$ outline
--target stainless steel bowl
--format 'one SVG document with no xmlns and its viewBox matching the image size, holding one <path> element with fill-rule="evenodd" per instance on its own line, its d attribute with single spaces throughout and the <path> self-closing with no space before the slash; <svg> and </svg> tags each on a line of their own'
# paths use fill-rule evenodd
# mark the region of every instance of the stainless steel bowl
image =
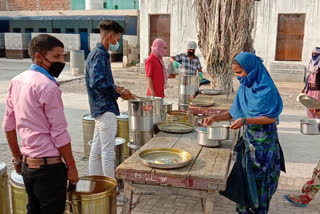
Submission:
<svg viewBox="0 0 320 214">
<path fill-rule="evenodd" d="M 197 127 L 196 130 L 198 134 L 198 144 L 202 146 L 209 147 L 217 147 L 221 146 L 222 142 L 221 140 L 212 140 L 208 139 L 207 132 L 207 128 L 205 127 Z"/>
<path fill-rule="evenodd" d="M 309 135 L 320 135 L 320 119 L 302 119 L 304 120 L 300 120 L 300 131 L 302 134 Z"/>
<path fill-rule="evenodd" d="M 207 136 L 209 140 L 227 140 L 229 139 L 230 125 L 224 124 L 214 124 L 208 127 L 207 128 Z"/>
</svg>

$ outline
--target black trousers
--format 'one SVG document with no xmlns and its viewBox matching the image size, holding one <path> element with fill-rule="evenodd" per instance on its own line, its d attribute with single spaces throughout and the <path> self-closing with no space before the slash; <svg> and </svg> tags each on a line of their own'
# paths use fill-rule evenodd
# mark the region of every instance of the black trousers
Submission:
<svg viewBox="0 0 320 214">
<path fill-rule="evenodd" d="M 44 165 L 37 169 L 28 167 L 28 164 L 24 163 L 22 165 L 22 174 L 26 190 L 28 197 L 27 210 L 27 214 L 63 214 L 65 209 L 66 201 L 67 175 L 67 169 L 64 163 L 55 164 L 51 165 Z"/>
</svg>

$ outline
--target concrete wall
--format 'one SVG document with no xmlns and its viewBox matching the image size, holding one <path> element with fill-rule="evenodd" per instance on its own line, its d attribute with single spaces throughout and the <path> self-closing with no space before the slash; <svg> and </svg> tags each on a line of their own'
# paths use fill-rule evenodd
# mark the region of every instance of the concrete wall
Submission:
<svg viewBox="0 0 320 214">
<path fill-rule="evenodd" d="M 80 35 L 78 34 L 67 34 L 55 33 L 51 33 L 49 34 L 57 38 L 64 43 L 64 48 L 65 52 L 69 52 L 71 50 L 80 50 L 80 45 L 81 47 L 80 40 Z M 41 33 L 32 33 L 32 38 L 33 38 Z"/>
<path fill-rule="evenodd" d="M 0 3 L 0 10 L 3 11 L 20 11 L 47 10 L 66 10 L 70 9 L 71 3 L 70 5 L 70 0 L 1 0 Z"/>
<path fill-rule="evenodd" d="M 149 16 L 157 14 L 168 14 L 171 16 L 170 31 L 170 56 L 174 55 L 179 54 L 186 51 L 186 46 L 187 42 L 191 40 L 197 42 L 198 26 L 196 15 L 196 9 L 193 5 L 193 0 L 178 0 L 174 1 L 168 0 L 141 0 L 140 3 L 140 61 L 143 65 L 144 60 L 148 57 L 150 49 L 150 30 Z M 206 66 L 205 66 L 203 58 L 199 49 L 198 48 L 195 55 L 199 56 L 204 70 Z"/>
<path fill-rule="evenodd" d="M 139 52 L 140 52 L 138 44 L 138 38 L 137 36 L 129 35 L 124 35 L 123 38 L 123 63 L 124 67 L 126 67 L 132 64 L 134 65 L 139 62 Z"/>
<path fill-rule="evenodd" d="M 5 49 L 5 37 L 4 33 L 0 33 L 0 49 Z"/>
<path fill-rule="evenodd" d="M 90 33 L 90 39 L 89 37 L 90 41 L 90 51 L 94 49 L 95 48 L 97 43 L 100 42 L 100 34 L 98 33 Z"/>
<path fill-rule="evenodd" d="M 13 50 L 26 50 L 28 49 L 28 45 L 31 39 L 31 34 L 21 33 L 5 33 L 5 45 L 6 49 Z"/>
<path fill-rule="evenodd" d="M 306 13 L 305 28 L 303 46 L 302 58 L 302 62 L 294 62 L 290 61 L 290 63 L 297 64 L 307 64 L 311 57 L 311 53 L 312 49 L 316 46 L 320 46 L 319 26 L 320 14 L 320 1 L 316 0 L 301 1 L 301 0 L 263 0 L 256 3 L 256 27 L 253 33 L 255 40 L 254 44 L 256 51 L 257 55 L 261 56 L 264 60 L 268 68 L 271 64 L 277 62 L 275 61 L 276 45 L 277 37 L 278 15 L 280 13 Z M 282 60 L 281 63 L 285 63 Z"/>
</svg>

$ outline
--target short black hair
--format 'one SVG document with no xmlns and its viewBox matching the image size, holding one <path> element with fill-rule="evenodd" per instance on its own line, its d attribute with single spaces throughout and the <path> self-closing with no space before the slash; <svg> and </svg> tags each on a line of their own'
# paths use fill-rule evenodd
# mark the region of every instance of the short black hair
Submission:
<svg viewBox="0 0 320 214">
<path fill-rule="evenodd" d="M 115 33 L 123 33 L 125 31 L 123 27 L 118 23 L 114 21 L 110 20 L 102 20 L 99 24 L 100 33 L 101 32 L 109 32 L 111 31 Z"/>
<path fill-rule="evenodd" d="M 33 62 L 34 60 L 36 51 L 37 52 L 39 52 L 42 56 L 46 55 L 46 53 L 54 48 L 59 47 L 64 48 L 64 44 L 58 39 L 57 38 L 47 34 L 41 34 L 33 38 L 29 44 L 28 53 Z"/>
</svg>

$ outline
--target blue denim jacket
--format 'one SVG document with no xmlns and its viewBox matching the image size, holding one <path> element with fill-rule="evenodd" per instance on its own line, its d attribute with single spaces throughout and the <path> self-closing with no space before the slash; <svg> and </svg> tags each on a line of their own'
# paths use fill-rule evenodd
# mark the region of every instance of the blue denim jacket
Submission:
<svg viewBox="0 0 320 214">
<path fill-rule="evenodd" d="M 110 56 L 106 48 L 99 42 L 96 47 L 90 52 L 86 61 L 86 85 L 88 93 L 91 113 L 91 116 L 95 118 L 107 112 L 111 112 L 119 116 L 119 108 L 116 100 L 117 100 L 120 94 L 116 92 L 116 86 L 114 82 L 111 70 L 111 65 L 109 60 Z"/>
</svg>

